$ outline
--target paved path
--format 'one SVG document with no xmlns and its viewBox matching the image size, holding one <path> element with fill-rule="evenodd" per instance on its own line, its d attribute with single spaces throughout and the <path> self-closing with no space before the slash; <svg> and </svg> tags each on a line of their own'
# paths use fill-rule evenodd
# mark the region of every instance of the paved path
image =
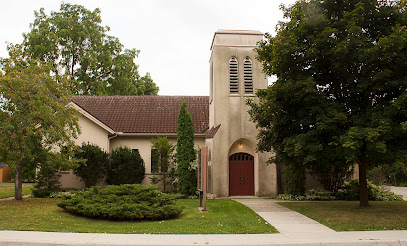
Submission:
<svg viewBox="0 0 407 246">
<path fill-rule="evenodd" d="M 402 187 L 388 186 L 384 186 L 387 188 L 392 192 L 394 192 L 396 194 L 403 196 L 403 199 L 407 201 L 407 187 Z"/>
<path fill-rule="evenodd" d="M 263 218 L 269 223 L 273 226 L 281 233 L 318 233 L 335 232 L 335 231 L 305 216 L 297 212 L 291 210 L 282 206 L 278 205 L 276 200 L 270 199 L 234 199 L 250 208 Z"/>
</svg>

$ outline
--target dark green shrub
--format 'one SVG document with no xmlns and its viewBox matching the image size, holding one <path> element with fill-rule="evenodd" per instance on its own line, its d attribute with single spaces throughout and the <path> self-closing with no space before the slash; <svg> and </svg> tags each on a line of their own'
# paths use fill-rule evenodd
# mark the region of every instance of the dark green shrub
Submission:
<svg viewBox="0 0 407 246">
<path fill-rule="evenodd" d="M 392 192 L 390 192 L 379 186 L 374 185 L 374 184 L 369 181 L 367 182 L 368 194 L 368 199 L 374 201 L 399 201 L 403 200 L 401 196 L 397 195 Z M 342 188 L 342 190 L 337 193 L 337 198 L 341 200 L 359 200 L 359 182 L 358 179 L 350 181 L 347 185 L 346 183 Z"/>
<path fill-rule="evenodd" d="M 302 165 L 297 165 L 293 163 L 284 163 L 284 189 L 286 194 L 297 195 L 303 195 L 305 192 L 305 183 L 306 179 L 305 174 L 305 167 Z"/>
<path fill-rule="evenodd" d="M 143 180 L 145 176 L 145 171 L 144 162 L 140 155 L 138 151 L 134 151 L 126 147 L 121 147 L 112 151 L 110 158 L 110 167 L 107 171 L 108 173 L 107 182 L 114 185 L 125 184 L 140 184 Z"/>
<path fill-rule="evenodd" d="M 387 175 L 383 166 L 377 166 L 367 170 L 367 177 L 369 181 L 376 185 L 382 185 L 386 183 L 387 183 L 387 179 L 388 175 Z"/>
<path fill-rule="evenodd" d="M 53 157 L 57 157 L 56 153 L 55 155 L 50 156 L 40 164 L 39 168 L 39 172 L 37 174 L 36 181 L 32 189 L 32 194 L 34 197 L 43 198 L 47 197 L 53 192 L 59 191 L 60 187 L 59 179 L 60 175 L 58 170 L 60 166 L 57 158 L 51 158 Z"/>
<path fill-rule="evenodd" d="M 407 166 L 405 163 L 399 162 L 397 162 L 392 165 L 385 165 L 384 168 L 389 180 L 389 183 L 394 185 L 397 186 L 401 186 L 407 184 Z"/>
<path fill-rule="evenodd" d="M 74 153 L 74 158 L 84 160 L 75 170 L 74 168 L 74 173 L 85 183 L 85 187 L 89 187 L 94 186 L 105 177 L 108 165 L 108 154 L 102 150 L 99 146 L 87 143 L 83 143 L 81 147 L 76 149 Z"/>
<path fill-rule="evenodd" d="M 349 163 L 339 161 L 334 163 L 330 162 L 324 163 L 319 163 L 312 165 L 313 174 L 317 177 L 318 180 L 325 190 L 336 194 L 341 186 L 344 184 L 345 180 L 349 180 L 353 172 L 353 168 L 349 168 Z"/>
<path fill-rule="evenodd" d="M 173 218 L 177 218 L 182 211 L 182 208 L 176 206 L 176 195 L 166 194 L 159 191 L 157 187 L 134 184 L 126 184 L 117 186 L 113 185 L 107 186 L 105 188 L 93 187 L 68 195 L 64 196 L 58 206 L 71 213 L 84 216 L 102 219 L 119 220 L 159 220 Z"/>
</svg>

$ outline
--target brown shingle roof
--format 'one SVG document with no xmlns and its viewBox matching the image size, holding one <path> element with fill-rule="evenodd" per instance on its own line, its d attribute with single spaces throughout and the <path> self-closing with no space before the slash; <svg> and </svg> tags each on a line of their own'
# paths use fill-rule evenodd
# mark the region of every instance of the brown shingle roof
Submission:
<svg viewBox="0 0 407 246">
<path fill-rule="evenodd" d="M 221 124 L 217 125 L 219 126 L 213 127 L 210 129 L 205 137 L 206 139 L 210 139 L 214 138 L 214 137 L 221 126 Z"/>
<path fill-rule="evenodd" d="M 177 133 L 177 117 L 179 112 L 180 104 L 185 100 L 187 103 L 187 109 L 191 114 L 195 133 L 204 133 L 209 127 L 209 97 L 205 96 L 73 96 L 72 101 L 88 113 L 116 132 L 131 133 Z"/>
</svg>

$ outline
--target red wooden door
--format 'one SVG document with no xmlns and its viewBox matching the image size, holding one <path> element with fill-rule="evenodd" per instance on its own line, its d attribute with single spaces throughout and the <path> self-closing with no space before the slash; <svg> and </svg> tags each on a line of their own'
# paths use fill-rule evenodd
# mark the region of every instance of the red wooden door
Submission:
<svg viewBox="0 0 407 246">
<path fill-rule="evenodd" d="M 254 196 L 254 160 L 253 156 L 247 153 L 237 153 L 229 156 L 229 196 Z"/>
</svg>

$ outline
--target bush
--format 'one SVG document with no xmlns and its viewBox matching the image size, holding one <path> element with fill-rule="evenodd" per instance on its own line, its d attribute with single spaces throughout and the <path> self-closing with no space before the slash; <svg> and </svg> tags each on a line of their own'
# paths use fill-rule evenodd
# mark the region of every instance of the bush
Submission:
<svg viewBox="0 0 407 246">
<path fill-rule="evenodd" d="M 284 166 L 284 175 L 283 173 L 284 179 L 284 190 L 286 194 L 292 194 L 290 195 L 300 196 L 304 194 L 305 192 L 305 180 L 306 182 L 305 173 L 305 167 L 302 165 L 297 165 L 294 163 L 285 163 Z"/>
<path fill-rule="evenodd" d="M 175 205 L 177 196 L 169 194 L 165 194 L 159 191 L 157 187 L 134 184 L 128 184 L 119 186 L 111 185 L 104 188 L 93 187 L 68 195 L 64 196 L 58 206 L 71 213 L 84 216 L 102 219 L 119 220 L 160 220 L 178 217 L 183 209 Z"/>
<path fill-rule="evenodd" d="M 334 200 L 337 198 L 334 196 L 332 196 L 332 193 L 324 190 L 313 189 L 306 191 L 306 195 L 299 195 L 285 194 L 281 194 L 277 196 L 277 199 L 283 200 L 302 201 L 327 201 Z"/>
<path fill-rule="evenodd" d="M 378 185 L 382 185 L 386 183 L 387 183 L 387 175 L 383 167 L 381 166 L 377 166 L 367 170 L 367 177 L 373 184 Z"/>
<path fill-rule="evenodd" d="M 399 201 L 403 200 L 401 196 L 395 194 L 379 186 L 374 185 L 372 182 L 368 181 L 367 183 L 368 193 L 368 199 L 374 201 Z M 347 184 L 345 184 L 342 188 L 342 190 L 337 193 L 337 198 L 341 200 L 359 200 L 359 194 L 360 196 L 359 187 L 359 182 L 357 179 L 351 181 Z"/>
<path fill-rule="evenodd" d="M 397 162 L 392 165 L 385 165 L 384 167 L 385 171 L 388 176 L 389 180 L 389 184 L 390 183 L 396 186 L 405 186 L 403 185 L 407 184 L 407 165 L 401 162 Z"/>
<path fill-rule="evenodd" d="M 144 162 L 140 155 L 137 151 L 133 151 L 126 147 L 121 147 L 112 151 L 110 161 L 110 167 L 108 173 L 107 182 L 112 185 L 129 184 L 140 184 L 143 180 L 145 176 L 145 171 Z"/>
<path fill-rule="evenodd" d="M 49 195 L 53 192 L 59 191 L 60 187 L 59 179 L 60 175 L 58 171 L 58 166 L 59 168 L 58 162 L 51 158 L 49 158 L 43 162 L 40 167 L 39 171 L 37 175 L 36 182 L 32 189 L 32 194 L 34 197 L 41 198 L 49 197 Z"/>
<path fill-rule="evenodd" d="M 64 170 L 69 170 L 73 168 L 77 164 L 74 160 L 70 160 L 67 154 L 62 151 L 59 153 L 47 153 L 42 163 L 38 163 L 39 172 L 37 173 L 36 182 L 33 187 L 32 192 L 33 196 L 43 198 L 48 197 L 55 192 L 60 191 L 60 185 L 59 181 L 60 175 L 59 171 Z"/>
<path fill-rule="evenodd" d="M 102 150 L 99 146 L 90 144 L 83 143 L 81 147 L 76 149 L 74 153 L 74 158 L 84 160 L 75 170 L 74 168 L 74 173 L 85 183 L 85 187 L 89 187 L 94 186 L 106 176 L 106 174 L 108 163 L 108 154 Z"/>
<path fill-rule="evenodd" d="M 350 168 L 348 164 L 345 162 L 338 161 L 333 163 L 320 163 L 313 165 L 313 174 L 315 174 L 318 180 L 326 191 L 332 192 L 333 194 L 337 193 L 339 188 L 344 184 L 345 180 L 349 180 L 353 172 L 353 168 Z"/>
</svg>

